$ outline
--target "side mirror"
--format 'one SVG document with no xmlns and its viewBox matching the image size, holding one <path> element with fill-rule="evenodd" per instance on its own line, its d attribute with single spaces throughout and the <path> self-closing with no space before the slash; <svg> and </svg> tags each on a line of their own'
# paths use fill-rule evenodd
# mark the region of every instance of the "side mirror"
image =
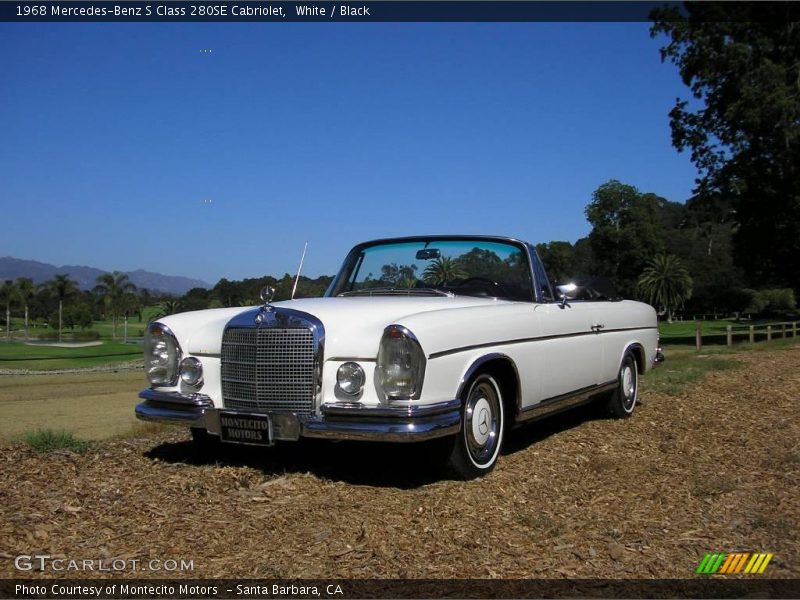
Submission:
<svg viewBox="0 0 800 600">
<path fill-rule="evenodd" d="M 575 298 L 576 291 L 578 290 L 578 286 L 574 283 L 567 283 L 565 284 L 560 284 L 556 286 L 558 297 L 561 301 L 560 306 L 561 308 L 565 308 L 569 306 L 568 301 Z"/>
</svg>

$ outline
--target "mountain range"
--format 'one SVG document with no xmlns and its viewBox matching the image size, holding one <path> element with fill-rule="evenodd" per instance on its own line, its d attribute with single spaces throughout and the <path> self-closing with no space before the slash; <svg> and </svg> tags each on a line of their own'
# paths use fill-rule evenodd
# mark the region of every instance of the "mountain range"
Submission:
<svg viewBox="0 0 800 600">
<path fill-rule="evenodd" d="M 97 277 L 109 271 L 87 266 L 64 265 L 59 267 L 54 265 L 31 260 L 20 259 L 12 257 L 0 257 L 0 281 L 14 280 L 20 277 L 30 277 L 36 285 L 52 278 L 57 274 L 67 273 L 78 285 L 81 290 L 91 290 L 96 284 Z M 138 269 L 126 272 L 130 280 L 139 289 L 145 288 L 149 290 L 178 295 L 182 295 L 190 289 L 195 287 L 208 288 L 213 287 L 208 283 L 200 280 L 179 276 L 172 276 Z"/>
</svg>

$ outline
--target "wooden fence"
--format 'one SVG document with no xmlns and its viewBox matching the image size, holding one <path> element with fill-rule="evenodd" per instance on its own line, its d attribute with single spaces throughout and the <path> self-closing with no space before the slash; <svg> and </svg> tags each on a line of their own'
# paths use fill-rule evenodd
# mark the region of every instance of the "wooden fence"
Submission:
<svg viewBox="0 0 800 600">
<path fill-rule="evenodd" d="M 773 323 L 766 325 L 727 325 L 725 333 L 720 333 L 706 334 L 706 338 L 711 337 L 718 338 L 724 335 L 727 346 L 732 346 L 736 337 L 741 341 L 741 338 L 746 338 L 750 343 L 754 343 L 758 340 L 763 341 L 770 341 L 774 339 L 784 339 L 788 337 L 797 338 L 798 321 L 791 322 Z M 702 323 L 697 321 L 695 327 L 695 343 L 697 351 L 701 350 L 703 343 L 703 338 Z"/>
</svg>

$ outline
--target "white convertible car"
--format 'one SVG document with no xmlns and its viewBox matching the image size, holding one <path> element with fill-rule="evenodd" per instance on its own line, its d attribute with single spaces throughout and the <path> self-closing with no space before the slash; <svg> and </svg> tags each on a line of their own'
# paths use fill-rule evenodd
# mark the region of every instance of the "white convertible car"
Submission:
<svg viewBox="0 0 800 600">
<path fill-rule="evenodd" d="M 151 386 L 140 393 L 136 414 L 142 420 L 186 424 L 197 444 L 207 448 L 219 441 L 266 446 L 303 437 L 401 442 L 434 440 L 456 475 L 470 479 L 494 468 L 506 433 L 513 426 L 602 397 L 613 416 L 626 417 L 635 410 L 639 377 L 663 358 L 660 352 L 655 309 L 646 304 L 613 298 L 596 291 L 576 297 L 575 286 L 561 286 L 556 296 L 533 245 L 511 238 L 449 235 L 378 240 L 355 246 L 323 297 L 271 303 L 273 290 L 262 291 L 263 306 L 203 310 L 164 317 L 150 326 L 145 341 L 145 367 Z"/>
</svg>

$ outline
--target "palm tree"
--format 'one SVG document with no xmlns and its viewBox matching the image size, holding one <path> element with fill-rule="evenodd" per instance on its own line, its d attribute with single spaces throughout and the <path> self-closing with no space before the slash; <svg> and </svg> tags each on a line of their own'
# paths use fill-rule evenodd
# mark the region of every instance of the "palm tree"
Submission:
<svg viewBox="0 0 800 600">
<path fill-rule="evenodd" d="M 58 274 L 53 277 L 42 285 L 47 288 L 53 296 L 57 298 L 59 302 L 59 321 L 58 338 L 60 343 L 62 337 L 63 315 L 63 303 L 65 299 L 79 291 L 76 282 L 70 279 L 68 274 Z"/>
<path fill-rule="evenodd" d="M 16 285 L 18 292 L 19 298 L 22 302 L 24 306 L 25 341 L 29 340 L 29 300 L 34 296 L 36 289 L 32 279 L 25 277 L 19 277 L 16 281 Z"/>
<path fill-rule="evenodd" d="M 427 266 L 423 273 L 422 279 L 429 285 L 447 285 L 448 283 L 465 276 L 464 271 L 458 261 L 448 257 L 439 257 Z"/>
<path fill-rule="evenodd" d="M 117 271 L 111 273 L 106 273 L 97 277 L 97 284 L 94 289 L 94 292 L 102 296 L 106 305 L 110 308 L 112 316 L 112 338 L 116 340 L 116 329 L 117 317 L 120 313 L 122 308 L 123 297 L 128 293 L 136 290 L 136 286 L 130 281 L 128 275 Z"/>
<path fill-rule="evenodd" d="M 176 313 L 181 312 L 182 308 L 181 301 L 178 299 L 167 299 L 160 302 L 158 311 L 151 317 L 150 321 L 154 321 L 160 318 Z"/>
<path fill-rule="evenodd" d="M 0 287 L 0 301 L 6 306 L 6 341 L 10 342 L 10 319 L 11 305 L 18 299 L 19 293 L 16 286 L 12 280 L 6 280 Z"/>
<path fill-rule="evenodd" d="M 141 311 L 141 299 L 139 296 L 132 293 L 125 293 L 120 300 L 120 307 L 124 317 L 124 327 L 123 342 L 127 344 L 128 340 L 128 319 L 129 315 L 134 314 L 138 311 Z"/>
<path fill-rule="evenodd" d="M 650 262 L 639 278 L 638 285 L 639 290 L 647 299 L 650 304 L 664 309 L 668 316 L 668 323 L 672 322 L 673 310 L 683 305 L 684 301 L 691 297 L 693 284 L 692 279 L 687 269 L 683 267 L 680 260 L 677 256 L 669 254 L 658 254 Z"/>
</svg>

